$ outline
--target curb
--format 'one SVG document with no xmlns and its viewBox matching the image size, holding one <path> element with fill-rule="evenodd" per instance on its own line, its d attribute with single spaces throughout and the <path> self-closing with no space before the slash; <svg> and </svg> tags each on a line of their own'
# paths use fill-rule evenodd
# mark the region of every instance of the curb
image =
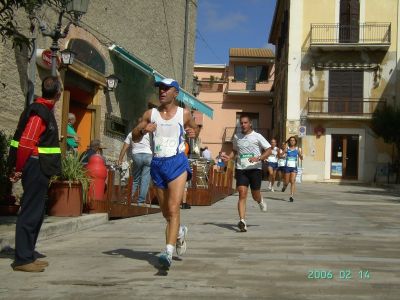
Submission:
<svg viewBox="0 0 400 300">
<path fill-rule="evenodd" d="M 99 213 L 97 214 L 93 214 L 83 215 L 79 217 L 69 218 L 65 217 L 46 217 L 42 226 L 39 236 L 38 241 L 46 240 L 51 238 L 76 232 L 94 227 L 100 225 L 104 224 L 108 222 L 108 213 Z M 12 226 L 9 232 L 3 233 L 0 237 L 0 251 L 2 251 L 10 248 L 14 248 L 15 244 L 15 226 Z"/>
</svg>

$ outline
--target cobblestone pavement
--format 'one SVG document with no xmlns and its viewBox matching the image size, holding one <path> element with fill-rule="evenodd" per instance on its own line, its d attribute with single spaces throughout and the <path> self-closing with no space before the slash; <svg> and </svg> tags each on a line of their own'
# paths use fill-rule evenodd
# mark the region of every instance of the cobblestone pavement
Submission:
<svg viewBox="0 0 400 300">
<path fill-rule="evenodd" d="M 2 253 L 0 261 L 0 299 L 235 299 L 400 299 L 400 196 L 397 192 L 381 188 L 356 185 L 318 184 L 306 183 L 298 186 L 298 192 L 293 203 L 288 202 L 288 193 L 267 192 L 263 183 L 262 193 L 268 202 L 268 213 L 262 213 L 254 201 L 248 201 L 248 233 L 240 233 L 236 227 L 238 221 L 236 209 L 237 195 L 230 196 L 210 207 L 196 207 L 182 211 L 183 222 L 189 226 L 187 254 L 181 258 L 175 258 L 169 271 L 159 270 L 157 264 L 157 255 L 163 247 L 164 222 L 160 214 L 112 221 L 91 229 L 39 242 L 37 249 L 51 263 L 46 271 L 39 274 L 31 274 L 12 271 L 10 253 Z"/>
</svg>

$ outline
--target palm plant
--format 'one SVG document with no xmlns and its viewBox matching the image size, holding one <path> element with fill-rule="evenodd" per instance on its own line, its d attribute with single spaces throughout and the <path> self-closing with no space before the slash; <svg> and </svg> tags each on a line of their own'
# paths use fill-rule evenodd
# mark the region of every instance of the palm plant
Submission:
<svg viewBox="0 0 400 300">
<path fill-rule="evenodd" d="M 87 170 L 80 161 L 76 153 L 67 153 L 65 157 L 63 157 L 61 163 L 62 167 L 62 171 L 60 176 L 56 176 L 51 179 L 51 183 L 55 181 L 61 181 L 68 182 L 70 188 L 73 183 L 80 183 L 82 186 L 83 203 L 86 204 L 87 198 L 87 194 L 90 183 L 90 178 L 88 174 L 87 175 Z"/>
</svg>

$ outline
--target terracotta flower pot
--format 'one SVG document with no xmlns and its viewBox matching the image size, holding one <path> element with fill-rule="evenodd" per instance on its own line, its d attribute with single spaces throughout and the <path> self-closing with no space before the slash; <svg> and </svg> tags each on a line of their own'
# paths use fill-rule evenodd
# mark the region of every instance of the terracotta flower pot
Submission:
<svg viewBox="0 0 400 300">
<path fill-rule="evenodd" d="M 68 182 L 60 181 L 56 181 L 51 184 L 48 194 L 49 195 L 48 212 L 48 216 L 72 217 L 79 216 L 82 214 L 83 203 L 82 190 L 82 186 L 79 182 L 74 182 L 70 184 Z"/>
</svg>

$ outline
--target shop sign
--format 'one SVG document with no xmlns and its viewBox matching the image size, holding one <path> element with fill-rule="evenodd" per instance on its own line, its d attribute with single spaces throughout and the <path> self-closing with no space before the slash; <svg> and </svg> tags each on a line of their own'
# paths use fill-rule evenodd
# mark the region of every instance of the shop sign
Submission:
<svg viewBox="0 0 400 300">
<path fill-rule="evenodd" d="M 50 70 L 51 68 L 51 63 L 52 51 L 49 49 L 37 49 L 36 57 L 36 61 L 39 66 L 46 69 Z M 57 64 L 57 69 L 60 65 L 60 59 L 58 56 L 56 60 Z"/>
</svg>

